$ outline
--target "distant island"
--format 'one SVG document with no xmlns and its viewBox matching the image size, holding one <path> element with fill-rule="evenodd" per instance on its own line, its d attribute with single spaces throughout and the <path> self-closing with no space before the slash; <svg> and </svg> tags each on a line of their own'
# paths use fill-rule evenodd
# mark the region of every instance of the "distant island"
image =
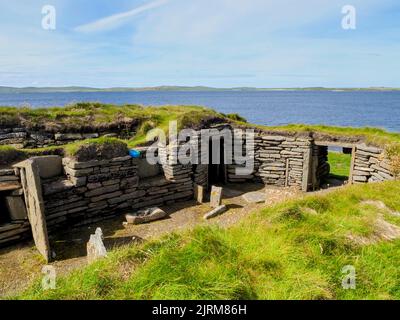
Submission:
<svg viewBox="0 0 400 320">
<path fill-rule="evenodd" d="M 218 88 L 203 86 L 167 86 L 145 87 L 134 88 L 124 87 L 101 88 L 85 87 L 76 86 L 56 87 L 12 87 L 0 86 L 0 93 L 35 93 L 76 92 L 133 92 L 156 91 L 235 91 L 245 91 L 249 92 L 256 91 L 400 91 L 400 88 L 380 87 L 354 88 L 334 88 L 316 87 L 294 88 L 267 88 L 245 87 L 223 88 Z"/>
</svg>

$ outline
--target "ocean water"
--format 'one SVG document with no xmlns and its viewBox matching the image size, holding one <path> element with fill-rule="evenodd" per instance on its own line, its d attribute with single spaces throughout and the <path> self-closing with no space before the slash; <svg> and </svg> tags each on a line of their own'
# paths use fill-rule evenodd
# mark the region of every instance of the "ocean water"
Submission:
<svg viewBox="0 0 400 320">
<path fill-rule="evenodd" d="M 305 91 L 271 91 L 247 92 L 233 91 L 203 92 L 195 91 L 191 92 L 165 91 L 139 92 L 61 93 L 35 93 L 13 94 L 0 94 L 0 105 L 17 106 L 23 106 L 28 105 L 34 108 L 38 107 L 63 106 L 74 102 L 91 101 L 118 104 L 168 105 L 198 105 L 210 107 L 224 113 L 237 113 L 246 118 L 249 122 L 264 125 L 282 125 L 292 123 L 319 124 L 360 127 L 367 126 L 383 128 L 390 131 L 400 132 L 400 91 L 381 92 Z"/>
</svg>

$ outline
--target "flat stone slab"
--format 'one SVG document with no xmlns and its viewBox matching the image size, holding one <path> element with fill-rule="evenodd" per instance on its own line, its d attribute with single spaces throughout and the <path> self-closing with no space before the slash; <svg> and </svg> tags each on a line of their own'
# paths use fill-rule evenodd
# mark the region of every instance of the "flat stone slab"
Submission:
<svg viewBox="0 0 400 320">
<path fill-rule="evenodd" d="M 154 208 L 150 208 L 143 210 L 137 211 L 137 215 L 129 214 L 125 215 L 128 224 L 136 224 L 134 225 L 148 223 L 153 221 L 162 219 L 166 217 L 167 213 L 161 209 L 156 207 L 152 207 Z"/>
<path fill-rule="evenodd" d="M 227 209 L 226 205 L 221 205 L 204 215 L 203 218 L 207 220 L 217 216 L 227 211 Z"/>
<path fill-rule="evenodd" d="M 266 196 L 265 192 L 255 191 L 257 192 L 252 192 L 246 193 L 243 195 L 242 196 L 245 201 L 249 203 L 264 203 L 266 200 Z"/>
</svg>

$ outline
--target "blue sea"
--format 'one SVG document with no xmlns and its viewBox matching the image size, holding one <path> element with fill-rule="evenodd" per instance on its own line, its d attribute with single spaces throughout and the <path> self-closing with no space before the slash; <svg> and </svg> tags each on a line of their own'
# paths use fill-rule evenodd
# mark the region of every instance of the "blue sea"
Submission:
<svg viewBox="0 0 400 320">
<path fill-rule="evenodd" d="M 400 91 L 379 92 L 367 91 L 352 92 L 336 91 L 263 91 L 253 92 L 233 91 L 203 92 L 195 91 L 191 92 L 165 91 L 147 91 L 140 92 L 60 93 L 35 93 L 13 94 L 0 94 L 0 105 L 17 106 L 24 106 L 28 105 L 34 108 L 40 107 L 61 106 L 80 101 L 92 101 L 117 104 L 168 105 L 197 105 L 210 107 L 224 113 L 237 113 L 246 118 L 249 122 L 264 125 L 282 125 L 292 123 L 319 124 L 361 127 L 365 126 L 378 127 L 391 131 L 400 132 Z"/>
</svg>

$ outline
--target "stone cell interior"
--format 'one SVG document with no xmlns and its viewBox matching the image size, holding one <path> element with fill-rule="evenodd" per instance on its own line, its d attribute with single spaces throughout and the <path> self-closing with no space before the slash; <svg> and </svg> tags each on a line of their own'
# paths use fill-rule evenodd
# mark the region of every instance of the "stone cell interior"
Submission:
<svg viewBox="0 0 400 320">
<path fill-rule="evenodd" d="M 232 139 L 232 151 L 236 143 L 247 156 L 251 158 L 253 164 L 251 172 L 240 174 L 245 164 L 235 159 L 231 163 L 223 162 L 223 179 L 210 179 L 210 173 L 215 174 L 207 163 L 185 164 L 171 162 L 161 165 L 149 165 L 145 160 L 146 148 L 141 149 L 142 159 L 134 159 L 125 153 L 110 159 L 99 158 L 83 162 L 68 157 L 52 156 L 35 157 L 27 160 L 31 171 L 30 179 L 37 182 L 36 186 L 24 182 L 28 173 L 24 171 L 27 163 L 0 170 L 0 245 L 6 245 L 33 236 L 38 247 L 48 246 L 47 233 L 63 227 L 88 224 L 126 212 L 130 212 L 152 206 L 159 206 L 192 199 L 196 185 L 207 187 L 213 182 L 239 183 L 244 182 L 258 182 L 283 188 L 290 187 L 306 191 L 315 190 L 329 170 L 327 163 L 327 146 L 333 142 L 316 141 L 310 136 L 282 135 L 273 134 L 256 129 L 253 141 L 245 140 L 243 135 L 241 140 Z M 360 183 L 375 182 L 394 179 L 389 162 L 385 157 L 382 149 L 358 143 L 342 145 L 352 152 L 351 171 L 349 175 L 350 183 Z M 32 226 L 32 220 L 40 216 L 42 222 L 36 230 Z M 171 157 L 167 148 L 157 150 L 159 154 Z M 233 137 L 237 136 L 237 129 L 228 127 Z M 200 147 L 199 154 L 200 161 L 204 156 L 205 152 Z M 220 134 L 225 127 L 217 129 L 216 134 Z M 231 152 L 225 146 L 224 153 Z M 42 235 L 35 237 L 36 232 Z M 42 252 L 50 252 L 48 248 Z M 31 205 L 34 198 L 35 205 Z"/>
</svg>

